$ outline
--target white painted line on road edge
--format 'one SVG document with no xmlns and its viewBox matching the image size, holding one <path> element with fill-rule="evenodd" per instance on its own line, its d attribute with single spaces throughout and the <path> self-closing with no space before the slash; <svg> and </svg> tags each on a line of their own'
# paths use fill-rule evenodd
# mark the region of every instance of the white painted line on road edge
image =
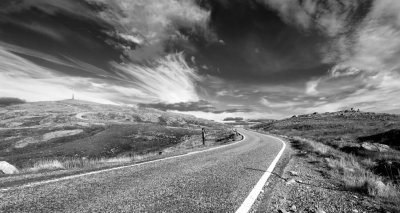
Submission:
<svg viewBox="0 0 400 213">
<path fill-rule="evenodd" d="M 229 144 L 211 148 L 203 150 L 190 152 L 185 154 L 173 156 L 145 162 L 129 165 L 110 168 L 109 169 L 99 170 L 91 172 L 74 175 L 67 176 L 59 178 L 41 181 L 29 183 L 22 185 L 14 187 L 0 188 L 0 192 L 3 192 L 11 190 L 27 188 L 45 184 L 50 183 L 59 182 L 59 181 L 72 179 L 89 175 L 101 173 L 109 171 L 117 170 L 127 168 L 143 165 L 171 159 L 178 158 L 191 155 L 210 151 L 223 148 L 237 144 L 238 144 L 245 141 L 246 137 L 242 134 L 243 137 L 241 141 L 236 142 Z"/>
<path fill-rule="evenodd" d="M 267 136 L 276 139 L 282 143 L 283 145 L 282 149 L 280 151 L 268 168 L 261 178 L 259 180 L 245 200 L 237 210 L 236 213 L 248 213 L 250 210 L 252 206 L 258 197 L 258 196 L 262 190 L 265 184 L 269 178 L 275 167 L 280 158 L 283 153 L 286 146 L 286 143 L 282 140 L 276 137 L 268 135 L 265 136 Z"/>
</svg>

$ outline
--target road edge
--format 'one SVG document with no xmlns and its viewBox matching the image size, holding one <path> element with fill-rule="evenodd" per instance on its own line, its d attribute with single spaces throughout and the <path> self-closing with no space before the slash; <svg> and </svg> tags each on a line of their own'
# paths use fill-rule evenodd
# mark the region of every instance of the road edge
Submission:
<svg viewBox="0 0 400 213">
<path fill-rule="evenodd" d="M 265 185 L 273 171 L 276 165 L 280 159 L 286 147 L 286 142 L 281 139 L 277 137 L 257 132 L 255 133 L 261 134 L 266 136 L 277 140 L 281 142 L 283 145 L 281 149 L 270 165 L 266 171 L 262 176 L 254 187 L 241 205 L 236 211 L 236 213 L 248 213 L 251 209 L 253 205 L 262 191 Z"/>
</svg>

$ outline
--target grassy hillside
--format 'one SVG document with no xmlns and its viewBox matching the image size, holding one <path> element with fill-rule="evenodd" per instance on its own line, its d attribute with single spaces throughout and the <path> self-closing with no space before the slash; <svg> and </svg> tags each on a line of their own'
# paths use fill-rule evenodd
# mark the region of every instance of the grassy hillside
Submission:
<svg viewBox="0 0 400 213">
<path fill-rule="evenodd" d="M 339 174 L 344 188 L 346 189 L 365 193 L 369 195 L 382 198 L 389 202 L 400 202 L 400 115 L 375 113 L 348 110 L 331 113 L 324 113 L 320 114 L 316 113 L 305 115 L 295 116 L 286 119 L 261 123 L 251 128 L 279 135 L 288 136 L 293 148 L 300 150 L 299 153 L 305 156 L 314 156 L 320 161 L 324 168 L 328 168 L 332 178 Z"/>
<path fill-rule="evenodd" d="M 106 105 L 74 100 L 64 100 L 66 101 L 25 103 L 0 108 L 0 159 L 21 167 L 28 167 L 43 159 L 92 158 L 110 158 L 122 156 L 143 156 L 152 153 L 159 153 L 174 150 L 178 147 L 183 150 L 201 146 L 201 128 L 205 127 L 207 131 L 207 146 L 224 143 L 232 139 L 230 129 L 224 125 L 192 116 L 165 112 L 153 109 L 146 109 L 134 107 Z"/>
<path fill-rule="evenodd" d="M 342 111 L 340 112 L 317 114 L 302 115 L 281 120 L 262 123 L 253 127 L 255 129 L 261 129 L 273 133 L 291 136 L 302 136 L 316 140 L 325 143 L 334 147 L 340 147 L 348 145 L 350 143 L 358 143 L 365 141 L 377 142 L 390 145 L 394 148 L 399 148 L 400 142 L 395 141 L 398 137 L 400 128 L 400 116 L 398 115 L 373 113 L 369 112 Z M 373 135 L 379 135 L 376 137 Z"/>
</svg>

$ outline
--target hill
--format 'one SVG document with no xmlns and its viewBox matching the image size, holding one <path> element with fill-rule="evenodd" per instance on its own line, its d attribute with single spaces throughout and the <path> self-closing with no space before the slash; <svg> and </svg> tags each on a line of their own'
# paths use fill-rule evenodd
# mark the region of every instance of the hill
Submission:
<svg viewBox="0 0 400 213">
<path fill-rule="evenodd" d="M 40 160 L 48 159 L 88 159 L 109 158 L 125 156 L 144 156 L 154 154 L 162 154 L 176 150 L 189 149 L 201 146 L 201 128 L 205 127 L 207 131 L 207 146 L 217 145 L 232 140 L 230 129 L 225 125 L 188 115 L 158 111 L 160 110 L 124 106 L 106 105 L 76 100 L 65 100 L 52 102 L 35 102 L 13 105 L 0 108 L 0 159 L 11 163 L 21 168 L 31 167 Z"/>
<path fill-rule="evenodd" d="M 380 142 L 397 148 L 400 144 L 396 142 L 394 137 L 400 129 L 400 115 L 366 112 L 360 112 L 347 110 L 337 112 L 317 114 L 318 113 L 295 116 L 286 119 L 274 121 L 265 122 L 254 126 L 253 129 L 261 129 L 273 133 L 291 136 L 301 136 L 313 139 L 335 147 L 340 147 L 350 143 L 358 143 L 369 139 L 373 142 Z M 386 135 L 384 138 L 373 136 L 378 134 Z"/>
<path fill-rule="evenodd" d="M 372 169 L 376 172 L 381 175 L 389 176 L 396 181 L 400 181 L 400 115 L 382 113 L 362 112 L 347 110 L 337 112 L 317 114 L 319 113 L 296 116 L 281 120 L 264 123 L 256 125 L 252 128 L 269 132 L 275 134 L 293 137 L 301 137 L 322 143 L 342 152 L 354 155 L 360 158 L 360 160 L 372 160 L 375 165 Z M 381 167 L 386 167 L 391 169 L 384 169 Z"/>
<path fill-rule="evenodd" d="M 290 186 L 283 184 L 278 185 L 281 195 L 289 197 L 296 202 L 296 206 L 309 206 L 323 194 L 325 199 L 319 200 L 319 204 L 328 208 L 342 205 L 340 199 L 351 200 L 361 197 L 362 202 L 356 204 L 357 208 L 364 209 L 373 212 L 396 212 L 400 211 L 398 204 L 400 200 L 400 116 L 392 114 L 365 112 L 350 110 L 327 113 L 316 113 L 296 116 L 278 121 L 269 121 L 252 126 L 253 129 L 279 135 L 286 138 L 290 144 L 293 151 L 284 176 L 293 176 L 290 170 L 294 170 L 299 174 L 300 182 L 307 178 L 309 183 L 323 183 L 337 189 L 340 193 L 322 188 L 309 188 L 301 186 Z M 314 199 L 303 200 L 302 192 Z"/>
</svg>

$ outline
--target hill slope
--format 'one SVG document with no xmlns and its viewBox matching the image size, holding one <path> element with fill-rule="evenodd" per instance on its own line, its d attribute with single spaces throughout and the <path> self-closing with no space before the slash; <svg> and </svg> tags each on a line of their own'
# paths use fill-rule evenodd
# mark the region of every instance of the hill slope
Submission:
<svg viewBox="0 0 400 213">
<path fill-rule="evenodd" d="M 273 133 L 291 136 L 301 136 L 313 139 L 330 145 L 334 147 L 340 147 L 348 143 L 365 141 L 368 137 L 376 142 L 384 143 L 397 148 L 400 144 L 391 135 L 395 136 L 400 128 L 400 115 L 367 112 L 345 111 L 341 111 L 339 112 L 316 114 L 312 114 L 296 116 L 291 118 L 259 124 L 253 127 L 255 129 L 261 129 Z M 386 139 L 374 138 L 372 136 L 378 134 L 384 134 Z"/>
<path fill-rule="evenodd" d="M 339 190 L 340 192 L 321 187 L 308 188 L 310 186 L 300 184 L 296 185 L 278 184 L 280 194 L 267 202 L 266 209 L 281 196 L 285 196 L 294 202 L 299 209 L 307 208 L 312 205 L 323 206 L 329 212 L 340 212 L 342 207 L 350 203 L 354 210 L 361 209 L 373 212 L 399 212 L 400 192 L 400 116 L 397 115 L 346 110 L 332 113 L 314 114 L 295 116 L 282 120 L 267 122 L 251 127 L 257 130 L 280 135 L 287 138 L 292 147 L 293 153 L 283 176 L 292 177 L 296 175 L 299 183 L 305 180 L 309 183 L 319 183 L 328 185 Z M 288 204 L 282 203 L 281 208 L 291 208 Z M 361 201 L 356 203 L 355 198 Z M 304 199 L 305 196 L 312 199 Z"/>
<path fill-rule="evenodd" d="M 201 145 L 201 127 L 205 127 L 208 131 L 207 138 L 207 145 L 226 142 L 230 136 L 229 128 L 219 123 L 197 118 L 193 116 L 165 112 L 153 109 L 98 104 L 89 102 L 73 100 L 50 102 L 37 102 L 14 105 L 0 108 L 0 160 L 5 160 L 23 168 L 27 164 L 32 164 L 40 159 L 48 158 L 83 157 L 88 158 L 111 157 L 125 155 L 143 155 L 153 152 L 161 152 L 175 147 L 184 148 L 192 148 Z"/>
</svg>

